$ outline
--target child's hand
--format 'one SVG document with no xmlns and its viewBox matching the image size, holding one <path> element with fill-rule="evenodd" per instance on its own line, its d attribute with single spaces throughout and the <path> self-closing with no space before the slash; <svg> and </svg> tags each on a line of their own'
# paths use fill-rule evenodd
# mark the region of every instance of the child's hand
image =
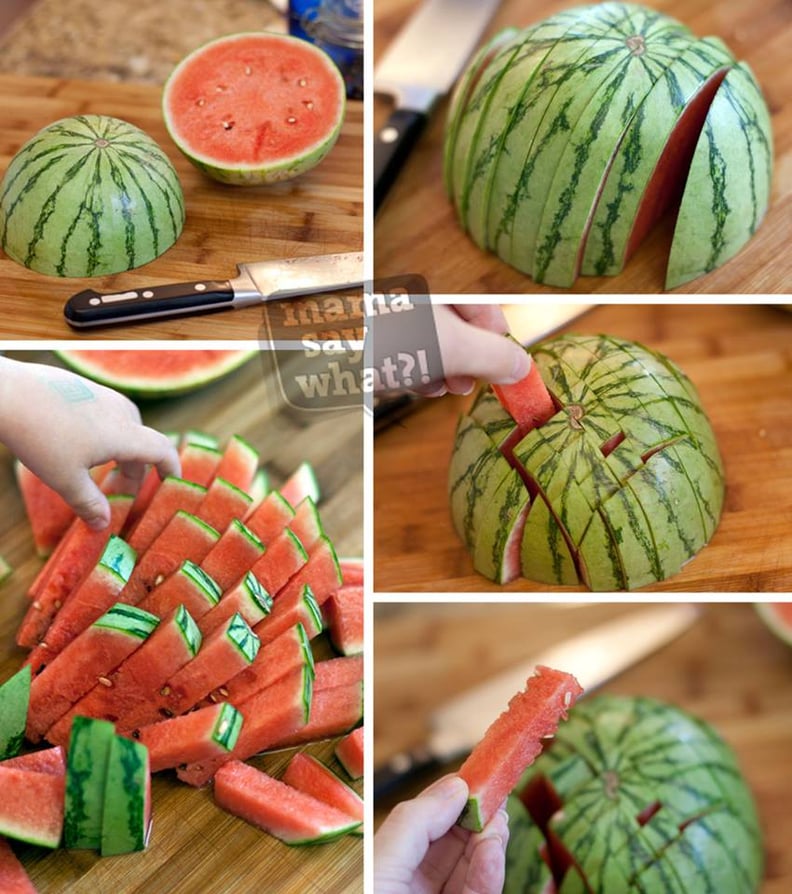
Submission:
<svg viewBox="0 0 792 894">
<path fill-rule="evenodd" d="M 177 452 L 166 436 L 142 424 L 138 409 L 131 401 L 112 390 L 55 367 L 0 358 L 0 440 L 32 471 L 62 496 L 91 527 L 101 529 L 109 523 L 110 514 L 107 500 L 88 473 L 91 468 L 111 460 L 116 460 L 123 478 L 118 492 L 135 493 L 148 463 L 156 466 L 160 476 L 179 475 L 180 467 Z"/>
<path fill-rule="evenodd" d="M 501 894 L 505 873 L 505 851 L 508 840 L 508 826 L 505 810 L 500 810 L 481 833 L 472 833 L 454 825 L 466 803 L 469 788 L 460 777 L 451 774 L 436 782 L 415 798 L 398 805 L 378 830 L 374 839 L 374 894 L 433 894 L 441 891 L 445 894 Z"/>
</svg>

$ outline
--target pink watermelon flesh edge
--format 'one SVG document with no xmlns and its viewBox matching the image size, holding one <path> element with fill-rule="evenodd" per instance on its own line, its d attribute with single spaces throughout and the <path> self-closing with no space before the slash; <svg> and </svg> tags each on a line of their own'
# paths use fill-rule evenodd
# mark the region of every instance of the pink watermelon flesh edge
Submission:
<svg viewBox="0 0 792 894">
<path fill-rule="evenodd" d="M 38 894 L 24 867 L 14 853 L 8 841 L 0 837 L 0 890 L 5 894 Z"/>
<path fill-rule="evenodd" d="M 0 810 L 0 834 L 44 847 L 56 848 L 60 842 L 63 826 L 64 808 L 65 776 L 13 767 L 0 767 L 0 790 L 3 794 Z"/>
<path fill-rule="evenodd" d="M 554 734 L 560 720 L 566 717 L 567 711 L 583 691 L 572 675 L 539 665 L 535 675 L 528 679 L 526 689 L 512 697 L 506 710 L 493 722 L 460 769 L 458 774 L 467 782 L 469 789 L 468 802 L 457 823 L 465 828 L 480 832 L 494 815 L 525 770 L 541 752 L 544 739 Z"/>
<path fill-rule="evenodd" d="M 335 756 L 352 779 L 359 779 L 363 777 L 364 771 L 364 726 L 360 726 L 338 741 L 335 747 Z"/>
<path fill-rule="evenodd" d="M 293 756 L 282 778 L 283 782 L 335 808 L 353 819 L 362 823 L 364 819 L 364 806 L 362 798 L 323 763 L 314 757 L 300 751 Z"/>
</svg>

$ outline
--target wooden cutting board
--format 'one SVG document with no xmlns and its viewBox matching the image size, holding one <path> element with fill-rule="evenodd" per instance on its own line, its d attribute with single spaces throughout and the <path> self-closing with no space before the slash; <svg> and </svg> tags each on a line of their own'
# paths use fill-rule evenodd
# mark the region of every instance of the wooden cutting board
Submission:
<svg viewBox="0 0 792 894">
<path fill-rule="evenodd" d="M 259 339 L 264 312 L 256 307 L 195 317 L 79 331 L 69 328 L 63 318 L 63 304 L 71 295 L 86 288 L 110 292 L 199 279 L 224 280 L 235 276 L 237 263 L 362 249 L 362 164 L 363 111 L 361 102 L 349 102 L 341 134 L 334 148 L 318 167 L 293 181 L 264 187 L 230 187 L 206 178 L 185 159 L 167 135 L 160 109 L 160 90 L 152 86 L 0 75 L 0 177 L 15 153 L 39 129 L 60 118 L 80 113 L 106 114 L 127 120 L 145 130 L 160 144 L 177 169 L 184 193 L 187 217 L 184 231 L 174 246 L 157 259 L 133 271 L 106 277 L 62 279 L 35 273 L 14 262 L 0 250 L 0 338 L 209 339 Z"/>
<path fill-rule="evenodd" d="M 685 22 L 698 36 L 715 35 L 726 41 L 737 57 L 750 63 L 764 91 L 772 116 L 776 160 L 770 212 L 757 234 L 740 254 L 714 273 L 680 287 L 679 292 L 740 293 L 789 292 L 792 279 L 792 256 L 787 250 L 792 230 L 792 76 L 788 62 L 788 47 L 792 38 L 792 8 L 786 0 L 758 0 L 750 4 L 712 0 L 669 0 L 661 5 L 664 12 Z M 447 98 L 439 103 L 426 130 L 378 214 L 375 229 L 375 274 L 382 277 L 411 273 L 424 275 L 432 293 L 557 293 L 563 290 L 538 285 L 491 254 L 481 251 L 461 230 L 444 191 L 442 175 L 443 130 L 448 108 Z M 671 222 L 664 222 L 641 248 L 618 277 L 579 277 L 571 292 L 662 292 L 672 232 Z M 576 4 L 578 0 L 545 0 L 537 3 L 503 0 L 486 34 L 493 35 L 506 26 L 523 27 Z M 375 61 L 418 5 L 416 0 L 377 0 L 374 29 Z M 383 124 L 392 103 L 387 97 L 378 97 L 375 103 L 374 127 Z"/>
<path fill-rule="evenodd" d="M 792 650 L 765 629 L 749 604 L 713 605 L 703 605 L 701 618 L 681 637 L 603 687 L 602 692 L 624 695 L 642 695 L 672 702 L 712 723 L 734 750 L 756 800 L 764 837 L 766 869 L 760 894 L 784 894 L 792 889 L 792 856 L 788 845 L 792 835 L 790 745 L 792 738 Z M 374 755 L 375 767 L 403 749 L 421 743 L 428 714 L 450 697 L 489 676 L 530 658 L 532 654 L 609 618 L 641 609 L 631 605 L 554 606 L 488 604 L 376 606 L 375 618 L 375 738 Z M 375 804 L 375 820 L 380 821 L 396 801 L 410 796 L 431 781 L 425 777 Z M 505 707 L 493 705 L 493 716 Z"/>
<path fill-rule="evenodd" d="M 755 591 L 792 589 L 792 435 L 789 424 L 792 403 L 792 315 L 774 306 L 625 305 L 596 307 L 566 329 L 591 334 L 606 333 L 637 340 L 668 355 L 682 367 L 696 385 L 712 423 L 726 467 L 727 492 L 723 518 L 711 542 L 680 573 L 651 589 Z M 374 479 L 375 519 L 375 588 L 379 591 L 509 591 L 554 589 L 522 579 L 500 588 L 473 572 L 471 561 L 452 527 L 445 482 L 458 415 L 468 407 L 472 398 L 445 397 L 426 404 L 376 437 Z M 543 313 L 539 302 L 535 313 Z"/>
<path fill-rule="evenodd" d="M 197 790 L 183 784 L 170 772 L 153 777 L 153 828 L 149 847 L 144 853 L 104 859 L 89 851 L 54 851 L 15 845 L 40 894 L 72 894 L 131 894 L 145 889 L 180 894 L 214 891 L 232 894 L 259 894 L 263 889 L 281 894 L 359 894 L 363 891 L 363 839 L 348 836 L 328 845 L 292 849 L 216 807 L 210 789 Z M 361 412 L 300 413 L 285 407 L 264 358 L 255 358 L 231 376 L 190 395 L 140 404 L 145 422 L 166 431 L 205 430 L 224 441 L 234 433 L 241 434 L 257 448 L 277 487 L 303 458 L 315 467 L 323 496 L 319 507 L 325 528 L 341 556 L 361 556 L 363 543 L 362 516 L 363 490 Z M 14 480 L 11 456 L 0 446 L 0 551 L 16 570 L 0 593 L 0 679 L 5 680 L 21 665 L 25 652 L 14 645 L 14 634 L 28 603 L 25 591 L 43 562 L 35 556 L 23 508 Z M 293 752 L 287 751 L 254 759 L 260 768 L 279 776 Z M 309 752 L 333 765 L 333 740 L 309 746 Z M 331 657 L 332 649 L 322 636 L 316 643 L 318 657 Z M 24 359 L 50 359 L 47 354 L 26 352 L 12 355 Z"/>
</svg>

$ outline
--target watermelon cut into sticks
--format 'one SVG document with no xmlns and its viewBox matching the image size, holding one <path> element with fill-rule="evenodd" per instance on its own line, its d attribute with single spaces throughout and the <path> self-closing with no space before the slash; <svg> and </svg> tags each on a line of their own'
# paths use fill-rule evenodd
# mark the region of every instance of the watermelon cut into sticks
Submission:
<svg viewBox="0 0 792 894">
<path fill-rule="evenodd" d="M 102 828 L 108 758 L 115 733 L 113 724 L 93 718 L 77 716 L 72 723 L 67 753 L 64 823 L 64 845 L 69 848 L 100 848 Z"/>
<path fill-rule="evenodd" d="M 226 184 L 245 185 L 269 183 L 293 178 L 318 164 L 335 144 L 343 121 L 345 106 L 345 85 L 333 59 L 312 44 L 289 36 L 259 32 L 230 35 L 205 44 L 181 61 L 166 82 L 163 95 L 163 113 L 169 133 L 183 154 L 204 173 Z"/>
<path fill-rule="evenodd" d="M 363 799 L 324 764 L 309 754 L 299 752 L 293 756 L 282 778 L 283 782 L 332 806 L 362 823 L 364 819 L 364 806 Z"/>
<path fill-rule="evenodd" d="M 507 710 L 494 721 L 458 771 L 469 787 L 468 802 L 457 823 L 463 827 L 480 832 L 504 802 L 526 768 L 541 752 L 544 739 L 554 734 L 560 721 L 583 691 L 572 675 L 539 665 L 535 675 L 529 679 L 525 690 L 517 694 L 510 700 Z"/>
<path fill-rule="evenodd" d="M 335 756 L 352 779 L 359 779 L 363 777 L 364 769 L 364 727 L 360 726 L 339 740 L 335 747 Z"/>
</svg>

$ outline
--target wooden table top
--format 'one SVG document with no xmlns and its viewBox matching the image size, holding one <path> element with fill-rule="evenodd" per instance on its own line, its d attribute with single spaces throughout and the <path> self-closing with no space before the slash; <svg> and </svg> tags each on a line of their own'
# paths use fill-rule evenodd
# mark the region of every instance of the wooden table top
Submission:
<svg viewBox="0 0 792 894">
<path fill-rule="evenodd" d="M 424 275 L 433 294 L 474 293 L 559 293 L 563 291 L 626 293 L 659 292 L 663 289 L 666 262 L 672 234 L 670 222 L 664 220 L 617 277 L 579 277 L 570 291 L 538 285 L 494 256 L 478 248 L 461 230 L 443 188 L 442 171 L 443 134 L 448 105 L 446 98 L 437 104 L 430 122 L 377 215 L 375 230 L 375 275 L 383 277 L 412 273 Z M 732 0 L 666 0 L 662 10 L 684 22 L 699 36 L 717 35 L 731 47 L 737 57 L 748 62 L 758 78 L 771 111 L 775 145 L 775 169 L 770 211 L 754 238 L 734 259 L 710 274 L 680 287 L 677 291 L 687 293 L 788 293 L 792 287 L 792 253 L 788 251 L 792 230 L 792 69 L 788 64 L 788 48 L 792 39 L 792 8 L 786 0 L 757 0 L 749 4 Z M 569 6 L 577 5 L 577 0 L 545 0 L 533 3 L 503 0 L 482 41 L 507 26 L 524 27 Z M 415 9 L 419 0 L 377 0 L 374 28 L 375 62 Z M 376 97 L 374 127 L 382 126 L 392 105 L 389 97 Z"/>
<path fill-rule="evenodd" d="M 761 622 L 749 604 L 707 604 L 693 626 L 678 639 L 629 669 L 601 689 L 602 693 L 649 696 L 674 703 L 711 723 L 733 748 L 756 800 L 763 830 L 766 867 L 760 894 L 783 894 L 792 889 L 792 812 L 788 809 L 792 791 L 792 649 L 775 638 Z M 430 602 L 400 606 L 378 605 L 375 612 L 375 767 L 401 751 L 422 742 L 429 713 L 448 698 L 550 646 L 611 617 L 642 609 L 624 605 L 548 606 L 513 604 L 438 605 Z M 375 803 L 375 819 L 380 821 L 397 801 L 411 796 L 431 781 L 427 776 Z M 504 707 L 493 706 L 493 715 Z"/>
<path fill-rule="evenodd" d="M 611 334 L 637 340 L 668 355 L 692 378 L 710 418 L 725 462 L 727 493 L 722 520 L 711 542 L 674 577 L 647 589 L 695 591 L 775 591 L 792 589 L 792 436 L 789 421 L 792 410 L 792 314 L 772 306 L 716 305 L 602 305 L 591 310 L 564 331 Z M 447 494 L 447 470 L 458 416 L 471 403 L 471 398 L 449 396 L 423 403 L 414 412 L 376 436 L 374 455 L 374 585 L 376 591 L 490 591 L 494 592 L 551 591 L 555 588 L 520 578 L 504 587 L 493 584 L 473 571 L 472 562 L 452 527 Z"/>
</svg>

